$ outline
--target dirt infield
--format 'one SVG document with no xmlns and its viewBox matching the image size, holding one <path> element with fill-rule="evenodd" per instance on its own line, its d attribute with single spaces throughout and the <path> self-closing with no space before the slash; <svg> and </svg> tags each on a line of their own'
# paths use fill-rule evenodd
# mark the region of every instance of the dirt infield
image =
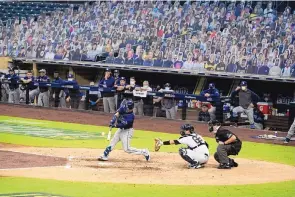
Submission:
<svg viewBox="0 0 295 197">
<path fill-rule="evenodd" d="M 289 180 L 294 180 L 295 168 L 291 166 L 261 161 L 257 161 L 237 158 L 236 160 L 240 166 L 231 170 L 220 170 L 216 169 L 217 164 L 212 157 L 204 169 L 187 169 L 185 163 L 177 153 L 165 153 L 163 152 L 151 153 L 152 159 L 150 162 L 146 162 L 143 156 L 126 154 L 119 150 L 112 151 L 109 162 L 98 162 L 96 158 L 104 150 L 63 148 L 42 148 L 26 147 L 24 148 L 4 148 L 8 151 L 15 151 L 22 152 L 26 154 L 37 154 L 46 156 L 63 157 L 68 159 L 66 166 L 62 167 L 16 169 L 6 170 L 0 170 L 0 176 L 16 176 L 49 179 L 94 182 L 110 182 L 121 183 L 144 184 L 186 185 L 225 185 L 248 184 L 254 184 L 270 182 L 277 182 Z"/>
<path fill-rule="evenodd" d="M 76 111 L 67 110 L 42 108 L 23 105 L 9 105 L 0 103 L 0 115 L 14 116 L 19 117 L 30 118 L 42 120 L 48 120 L 64 122 L 86 124 L 102 126 L 102 125 L 109 126 L 109 121 L 112 115 L 98 112 Z M 142 117 L 137 117 L 133 128 L 138 129 L 152 131 L 159 131 L 169 133 L 179 133 L 179 128 L 181 124 L 189 121 L 175 120 L 168 120 L 160 118 Z M 255 136 L 263 134 L 274 134 L 274 132 L 270 131 L 251 130 L 247 129 L 237 128 L 232 127 L 231 130 L 242 140 L 263 143 L 277 143 L 282 144 L 282 141 L 278 141 L 257 139 L 252 138 L 251 136 Z M 190 122 L 194 125 L 197 132 L 204 136 L 208 137 L 212 137 L 208 131 L 206 124 L 199 123 L 195 122 Z M 284 137 L 287 133 L 278 132 L 278 136 Z M 295 141 L 292 142 L 287 145 L 295 146 Z"/>
<path fill-rule="evenodd" d="M 12 151 L 8 151 L 0 150 L 0 169 L 22 168 L 41 167 L 57 166 L 61 166 L 66 164 L 67 159 L 52 156 L 48 156 L 38 155 L 26 153 Z"/>
</svg>

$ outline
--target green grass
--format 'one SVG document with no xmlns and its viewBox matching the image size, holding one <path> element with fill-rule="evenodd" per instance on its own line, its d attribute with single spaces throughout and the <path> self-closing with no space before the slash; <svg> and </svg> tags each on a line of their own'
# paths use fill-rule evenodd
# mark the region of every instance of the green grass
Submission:
<svg viewBox="0 0 295 197">
<path fill-rule="evenodd" d="M 65 196 L 80 197 L 114 197 L 118 196 L 135 197 L 161 197 L 165 196 L 174 197 L 184 196 L 213 197 L 217 196 L 218 197 L 291 197 L 295 196 L 295 181 L 254 185 L 226 186 L 178 186 L 156 185 L 117 184 L 109 183 L 94 183 L 61 181 L 25 178 L 2 178 L 0 180 L 0 193 L 12 193 L 39 192 L 63 195 Z"/>
<path fill-rule="evenodd" d="M 165 196 L 174 197 L 184 196 L 213 197 L 215 196 L 222 197 L 295 197 L 295 180 L 286 182 L 250 185 L 224 186 L 179 186 L 157 185 L 122 184 L 77 182 L 49 180 L 29 178 L 1 177 L 1 170 L 0 173 L 0 194 L 11 193 L 26 193 L 37 192 L 48 193 L 66 196 L 97 197 L 113 197 L 118 196 L 135 197 L 161 197 Z M 23 145 L 41 147 L 63 147 L 86 148 L 103 148 L 109 143 L 104 139 L 86 140 L 65 140 L 26 136 L 0 132 L 0 142 Z M 247 158 L 294 165 L 294 159 L 295 147 L 248 142 L 243 142 L 243 148 L 238 158 Z M 96 132 L 100 133 L 109 131 L 107 127 L 46 121 L 0 116 L 0 121 L 14 120 L 16 124 L 34 125 L 46 128 L 64 129 L 89 132 Z M 171 139 L 177 139 L 179 135 L 156 132 L 136 130 L 131 145 L 140 148 L 146 147 L 153 150 L 154 146 L 153 138 L 158 137 L 166 140 Z M 216 149 L 217 144 L 213 138 L 206 138 L 210 146 L 211 155 Z M 171 146 L 165 146 L 159 151 L 168 152 L 177 152 L 179 147 Z M 119 146 L 115 148 L 121 148 L 121 144 Z"/>
</svg>

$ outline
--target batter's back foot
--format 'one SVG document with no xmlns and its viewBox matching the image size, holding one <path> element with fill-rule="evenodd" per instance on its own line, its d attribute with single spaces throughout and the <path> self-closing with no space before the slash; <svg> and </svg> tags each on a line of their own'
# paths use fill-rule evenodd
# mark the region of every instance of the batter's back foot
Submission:
<svg viewBox="0 0 295 197">
<path fill-rule="evenodd" d="M 104 156 L 100 156 L 98 159 L 98 161 L 108 161 L 108 157 L 107 157 L 103 155 Z"/>
</svg>

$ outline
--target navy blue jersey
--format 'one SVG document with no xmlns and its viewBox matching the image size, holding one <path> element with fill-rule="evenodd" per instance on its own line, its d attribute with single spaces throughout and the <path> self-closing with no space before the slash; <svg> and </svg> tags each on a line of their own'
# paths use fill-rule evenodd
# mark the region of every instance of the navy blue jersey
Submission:
<svg viewBox="0 0 295 197">
<path fill-rule="evenodd" d="M 39 82 L 50 82 L 50 81 L 49 77 L 45 75 L 46 76 L 41 76 L 37 77 L 36 81 Z M 41 93 L 44 92 L 48 91 L 48 87 L 39 87 L 39 89 Z"/>
<path fill-rule="evenodd" d="M 114 77 L 110 77 L 107 79 L 103 78 L 99 83 L 99 87 L 104 87 L 102 88 L 108 89 L 110 90 L 114 88 L 115 81 Z M 102 92 L 102 97 L 112 97 L 114 96 L 114 92 Z"/>
<path fill-rule="evenodd" d="M 116 127 L 122 129 L 128 129 L 133 128 L 133 125 L 135 116 L 132 110 L 128 110 L 127 106 L 123 103 L 121 103 L 121 105 L 117 112 L 119 114 L 117 118 L 116 114 L 115 114 L 110 122 L 111 125 L 115 125 L 116 120 L 117 122 Z"/>
<path fill-rule="evenodd" d="M 35 79 L 33 76 L 30 78 L 31 80 L 32 81 L 26 84 L 28 89 L 31 90 L 33 90 L 37 88 L 38 87 L 34 85 Z M 26 77 L 24 77 L 24 80 L 28 80 L 29 79 L 26 75 Z"/>
<path fill-rule="evenodd" d="M 117 127 L 122 129 L 126 129 L 133 128 L 133 125 L 135 116 L 133 112 L 134 111 L 128 111 L 126 107 L 124 106 L 123 106 L 118 109 L 119 115 L 117 122 Z"/>
<path fill-rule="evenodd" d="M 9 89 L 12 90 L 17 89 L 18 87 L 19 76 L 15 74 L 12 75 L 10 74 L 6 75 L 5 77 L 9 82 Z"/>
</svg>

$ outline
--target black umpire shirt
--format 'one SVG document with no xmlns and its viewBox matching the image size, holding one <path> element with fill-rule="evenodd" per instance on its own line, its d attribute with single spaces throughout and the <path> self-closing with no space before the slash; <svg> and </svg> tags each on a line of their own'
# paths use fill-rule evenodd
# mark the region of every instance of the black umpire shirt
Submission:
<svg viewBox="0 0 295 197">
<path fill-rule="evenodd" d="M 226 141 L 234 135 L 235 135 L 237 139 L 234 143 L 233 141 L 234 144 L 236 141 L 239 141 L 238 137 L 233 133 L 230 130 L 222 128 L 223 127 L 220 127 L 217 132 L 215 136 L 216 142 L 220 142 L 218 141 L 224 142 Z"/>
</svg>

